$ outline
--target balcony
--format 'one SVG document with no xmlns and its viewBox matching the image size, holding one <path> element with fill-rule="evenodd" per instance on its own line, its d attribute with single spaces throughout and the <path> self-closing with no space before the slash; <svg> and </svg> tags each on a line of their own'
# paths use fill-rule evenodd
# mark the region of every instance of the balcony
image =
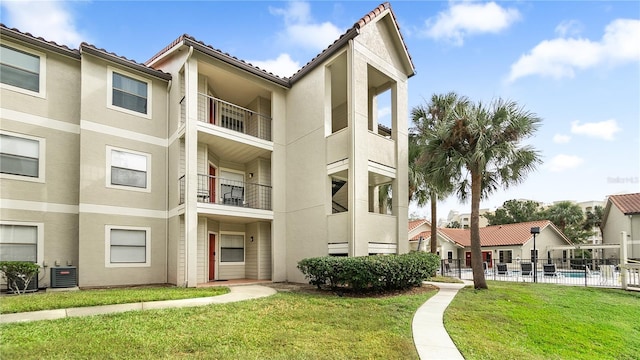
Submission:
<svg viewBox="0 0 640 360">
<path fill-rule="evenodd" d="M 256 112 L 205 94 L 198 94 L 198 121 L 216 126 L 219 126 L 230 130 L 248 135 L 264 140 L 272 141 L 271 126 L 271 117 Z M 181 109 L 181 125 L 185 123 L 186 115 L 185 98 L 180 101 Z"/>
<path fill-rule="evenodd" d="M 200 203 L 204 203 L 264 210 L 272 210 L 272 205 L 271 201 L 272 195 L 272 187 L 263 185 L 234 180 L 227 179 L 215 176 L 198 174 L 197 201 Z M 184 175 L 179 178 L 180 196 L 180 204 L 184 204 L 185 192 L 185 177 Z"/>
</svg>

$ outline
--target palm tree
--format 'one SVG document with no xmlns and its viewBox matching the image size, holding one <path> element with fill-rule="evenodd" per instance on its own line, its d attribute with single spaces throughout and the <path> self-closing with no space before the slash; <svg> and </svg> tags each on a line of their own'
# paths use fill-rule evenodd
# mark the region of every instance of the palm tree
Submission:
<svg viewBox="0 0 640 360">
<path fill-rule="evenodd" d="M 417 134 L 422 136 L 415 139 L 417 148 L 416 167 L 421 167 L 422 171 L 418 171 L 428 189 L 424 192 L 425 197 L 430 199 L 431 221 L 430 252 L 435 254 L 437 251 L 437 202 L 439 197 L 443 198 L 449 195 L 453 189 L 451 177 L 447 177 L 447 172 L 431 172 L 425 171 L 425 164 L 430 158 L 430 154 L 425 153 L 425 136 L 434 131 L 438 123 L 444 122 L 453 112 L 453 110 L 460 102 L 465 103 L 469 100 L 459 97 L 454 91 L 443 95 L 434 94 L 428 104 L 415 106 L 411 111 L 411 115 Z"/>
<path fill-rule="evenodd" d="M 545 214 L 548 220 L 552 222 L 564 233 L 569 226 L 581 224 L 584 219 L 584 215 L 580 206 L 569 201 L 560 201 L 545 209 Z"/>
<path fill-rule="evenodd" d="M 540 161 L 538 152 L 531 145 L 522 145 L 521 141 L 533 135 L 538 128 L 541 121 L 536 115 L 521 108 L 515 102 L 498 99 L 486 106 L 482 103 L 472 104 L 465 102 L 458 103 L 453 109 L 453 113 L 437 124 L 427 137 L 425 151 L 430 154 L 427 172 L 432 173 L 441 173 L 446 175 L 434 177 L 440 181 L 450 178 L 459 179 L 455 191 L 460 199 L 465 202 L 471 196 L 471 219 L 470 223 L 471 247 L 471 262 L 475 289 L 487 289 L 483 268 L 479 230 L 479 207 L 481 198 L 485 198 L 499 187 L 507 188 L 523 181 L 527 173 L 534 170 Z"/>
</svg>

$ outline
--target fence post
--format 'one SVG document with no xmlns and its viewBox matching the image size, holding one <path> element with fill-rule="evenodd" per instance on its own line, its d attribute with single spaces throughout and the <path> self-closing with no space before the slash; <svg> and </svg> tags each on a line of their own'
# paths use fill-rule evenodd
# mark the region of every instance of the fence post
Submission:
<svg viewBox="0 0 640 360">
<path fill-rule="evenodd" d="M 625 231 L 621 231 L 620 236 L 621 234 L 621 240 L 620 244 L 621 248 L 620 251 L 620 255 L 621 261 L 619 266 L 620 268 L 621 286 L 623 290 L 627 289 L 627 250 L 627 234 Z"/>
</svg>

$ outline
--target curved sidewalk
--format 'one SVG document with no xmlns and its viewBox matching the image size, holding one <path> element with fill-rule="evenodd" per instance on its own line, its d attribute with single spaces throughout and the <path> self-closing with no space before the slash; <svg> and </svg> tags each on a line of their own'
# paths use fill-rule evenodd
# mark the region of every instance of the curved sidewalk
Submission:
<svg viewBox="0 0 640 360">
<path fill-rule="evenodd" d="M 230 292 L 226 294 L 211 297 L 193 298 L 174 300 L 144 302 L 110 305 L 50 310 L 8 314 L 0 314 L 0 324 L 5 323 L 22 322 L 42 320 L 49 320 L 70 317 L 86 316 L 131 311 L 136 311 L 184 307 L 190 307 L 233 302 L 259 298 L 269 296 L 275 294 L 276 290 L 269 287 L 257 285 L 244 285 L 240 286 L 230 286 Z"/>
<path fill-rule="evenodd" d="M 439 288 L 438 293 L 425 302 L 417 311 L 413 317 L 412 326 L 413 337 L 415 345 L 421 360 L 429 359 L 442 360 L 465 360 L 455 345 L 444 328 L 443 319 L 444 312 L 447 307 L 460 289 L 470 284 L 470 282 L 461 283 L 454 283 L 425 282 Z"/>
</svg>

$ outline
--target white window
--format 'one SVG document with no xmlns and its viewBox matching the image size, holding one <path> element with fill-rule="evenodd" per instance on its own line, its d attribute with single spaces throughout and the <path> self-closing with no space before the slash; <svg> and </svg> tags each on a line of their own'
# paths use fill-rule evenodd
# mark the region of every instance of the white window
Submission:
<svg viewBox="0 0 640 360">
<path fill-rule="evenodd" d="M 106 240 L 105 257 L 105 263 L 107 267 L 133 267 L 150 266 L 150 247 L 149 242 L 151 229 L 146 227 L 110 226 L 106 226 L 105 236 Z"/>
<path fill-rule="evenodd" d="M 45 59 L 44 54 L 36 53 L 18 46 L 14 46 L 0 45 L 0 82 L 3 86 L 22 93 L 44 97 L 45 84 L 44 67 Z"/>
<path fill-rule="evenodd" d="M 0 261 L 28 261 L 39 262 L 38 249 L 38 245 L 42 246 L 42 236 L 41 234 L 42 224 L 24 223 L 15 223 L 3 222 L 0 226 Z"/>
<path fill-rule="evenodd" d="M 512 261 L 512 251 L 510 250 L 500 250 L 499 253 L 499 262 L 502 263 L 511 263 Z"/>
<path fill-rule="evenodd" d="M 146 191 L 150 191 L 150 170 L 151 156 L 150 154 L 115 148 L 107 146 L 107 187 L 119 188 L 129 190 Z"/>
<path fill-rule="evenodd" d="M 244 262 L 244 234 L 221 234 L 220 255 L 220 261 L 228 263 L 229 262 Z"/>
<path fill-rule="evenodd" d="M 5 178 L 44 182 L 44 139 L 37 138 L 3 131 L 0 134 L 0 174 Z"/>
<path fill-rule="evenodd" d="M 237 206 L 243 206 L 244 204 L 245 195 L 244 174 L 230 171 L 220 170 L 220 192 L 223 204 Z"/>
<path fill-rule="evenodd" d="M 151 118 L 151 81 L 132 74 L 125 73 L 109 68 L 108 73 L 108 107 L 120 111 L 139 116 L 141 115 L 147 118 Z"/>
</svg>

